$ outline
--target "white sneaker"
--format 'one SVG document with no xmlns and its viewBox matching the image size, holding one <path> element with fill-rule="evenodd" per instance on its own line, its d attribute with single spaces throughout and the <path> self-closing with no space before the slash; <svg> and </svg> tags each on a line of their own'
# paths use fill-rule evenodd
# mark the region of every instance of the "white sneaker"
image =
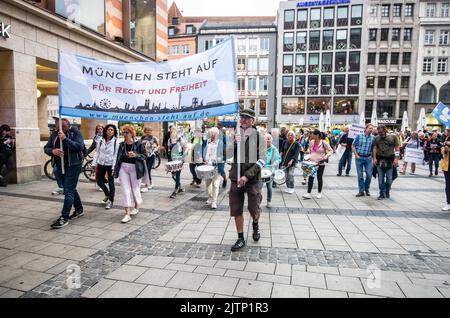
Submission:
<svg viewBox="0 0 450 318">
<path fill-rule="evenodd" d="M 304 199 L 311 199 L 312 198 L 310 193 L 306 193 L 308 194 L 305 194 L 301 197 Z"/>
<path fill-rule="evenodd" d="M 303 180 L 302 183 L 302 185 L 306 185 L 307 181 L 306 183 L 306 180 Z"/>
<path fill-rule="evenodd" d="M 321 193 L 318 193 L 316 197 L 317 199 L 321 199 L 322 197 Z"/>
<path fill-rule="evenodd" d="M 210 205 L 212 202 L 209 198 L 206 202 L 207 205 Z"/>
<path fill-rule="evenodd" d="M 149 185 L 147 189 L 149 190 L 153 189 L 153 185 Z"/>
<path fill-rule="evenodd" d="M 268 201 L 266 205 L 267 208 L 271 208 L 272 206 L 272 205 L 270 201 Z"/>
<path fill-rule="evenodd" d="M 132 220 L 131 216 L 127 215 L 125 215 L 123 219 L 120 221 L 123 223 L 127 223 Z"/>
<path fill-rule="evenodd" d="M 216 203 L 212 203 L 211 206 L 212 209 L 217 209 L 217 204 Z"/>
<path fill-rule="evenodd" d="M 139 209 L 133 208 L 133 209 L 130 214 L 131 215 L 137 215 L 139 213 Z"/>
<path fill-rule="evenodd" d="M 140 189 L 141 193 L 144 193 L 148 191 L 149 190 L 145 187 Z"/>
<path fill-rule="evenodd" d="M 56 190 L 52 192 L 52 195 L 57 195 L 64 194 L 64 190 L 61 188 L 57 188 Z"/>
<path fill-rule="evenodd" d="M 285 189 L 285 193 L 292 194 L 295 192 L 295 189 L 291 188 L 293 189 L 289 188 L 286 190 Z"/>
<path fill-rule="evenodd" d="M 442 206 L 442 211 L 450 211 L 450 204 L 445 205 L 443 208 Z"/>
</svg>

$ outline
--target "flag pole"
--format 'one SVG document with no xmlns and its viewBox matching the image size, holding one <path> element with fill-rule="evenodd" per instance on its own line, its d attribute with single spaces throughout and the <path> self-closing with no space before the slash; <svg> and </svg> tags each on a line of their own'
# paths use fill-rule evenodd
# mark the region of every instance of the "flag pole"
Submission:
<svg viewBox="0 0 450 318">
<path fill-rule="evenodd" d="M 62 98 L 61 91 L 60 70 L 61 63 L 60 58 L 60 50 L 58 50 L 58 92 L 59 108 L 59 131 L 62 131 L 62 124 L 61 105 Z M 61 158 L 61 171 L 63 175 L 65 174 L 64 161 L 64 154 Z M 63 146 L 61 138 L 60 139 L 60 150 L 63 151 Z"/>
<path fill-rule="evenodd" d="M 240 164 L 241 160 L 241 156 L 240 149 L 241 143 L 240 138 L 239 141 L 237 143 L 237 187 L 239 187 L 239 182 L 241 175 L 241 168 Z M 239 111 L 236 117 L 236 136 L 242 137 L 240 135 L 240 116 Z"/>
</svg>

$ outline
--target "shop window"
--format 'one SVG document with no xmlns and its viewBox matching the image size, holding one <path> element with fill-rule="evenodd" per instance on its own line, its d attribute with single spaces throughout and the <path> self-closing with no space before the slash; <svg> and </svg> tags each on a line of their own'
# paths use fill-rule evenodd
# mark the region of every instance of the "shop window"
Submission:
<svg viewBox="0 0 450 318">
<path fill-rule="evenodd" d="M 356 98 L 335 98 L 334 101 L 333 110 L 333 114 L 343 115 L 348 114 L 357 114 L 358 112 L 358 99 Z"/>
<path fill-rule="evenodd" d="M 282 114 L 286 115 L 291 114 L 304 114 L 305 112 L 305 102 L 304 98 L 283 98 L 282 101 Z"/>
<path fill-rule="evenodd" d="M 395 115 L 395 111 L 396 101 L 394 100 L 378 100 L 377 103 L 377 114 L 378 118 L 393 118 Z"/>
<path fill-rule="evenodd" d="M 330 110 L 330 106 L 331 102 L 330 98 L 322 97 L 318 97 L 316 98 L 308 98 L 307 111 L 308 114 L 320 114 L 321 112 L 326 113 L 327 110 Z"/>
</svg>

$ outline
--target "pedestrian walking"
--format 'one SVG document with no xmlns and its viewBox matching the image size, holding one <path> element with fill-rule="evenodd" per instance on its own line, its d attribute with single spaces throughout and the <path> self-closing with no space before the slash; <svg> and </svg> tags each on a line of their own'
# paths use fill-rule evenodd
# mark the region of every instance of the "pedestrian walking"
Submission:
<svg viewBox="0 0 450 318">
<path fill-rule="evenodd" d="M 145 175 L 145 164 L 146 156 L 143 152 L 141 142 L 135 140 L 136 132 L 133 125 L 124 125 L 122 128 L 122 133 L 124 137 L 124 141 L 120 143 L 117 155 L 116 164 L 114 170 L 115 178 L 119 178 L 122 192 L 122 203 L 125 213 L 121 223 L 128 223 L 132 218 L 130 217 L 139 214 L 139 208 L 142 203 L 142 199 L 140 189 L 140 179 Z M 131 196 L 133 196 L 134 202 L 134 206 L 132 203 Z"/>
<path fill-rule="evenodd" d="M 404 145 L 405 147 L 405 152 L 407 152 L 409 148 L 410 149 L 417 149 L 424 150 L 423 147 L 424 143 L 420 140 L 417 132 L 411 132 L 411 137 L 406 140 Z M 405 175 L 407 169 L 408 163 L 405 159 L 403 165 L 403 166 L 401 174 Z M 410 174 L 413 175 L 415 174 L 416 164 L 415 162 L 411 162 L 411 170 Z"/>
<path fill-rule="evenodd" d="M 442 151 L 443 159 L 441 163 L 441 168 L 444 174 L 445 180 L 446 204 L 442 209 L 444 211 L 450 211 L 450 171 L 449 167 L 450 161 L 450 130 L 448 127 L 445 131 L 444 148 L 443 146 Z"/>
<path fill-rule="evenodd" d="M 234 151 L 234 157 L 229 176 L 231 183 L 229 194 L 230 215 L 234 218 L 238 235 L 238 239 L 231 248 L 231 251 L 237 251 L 245 246 L 244 231 L 244 218 L 243 213 L 245 194 L 247 192 L 248 202 L 248 209 L 251 215 L 253 232 L 252 237 L 254 241 L 259 241 L 260 237 L 259 226 L 259 220 L 261 212 L 261 205 L 262 197 L 259 182 L 260 182 L 261 170 L 265 164 L 267 151 L 263 136 L 257 132 L 255 125 L 255 112 L 250 109 L 245 109 L 240 112 L 240 125 L 239 134 L 235 136 Z M 237 161 L 237 142 L 243 141 L 241 148 L 241 155 L 240 162 Z M 240 178 L 238 179 L 237 166 L 240 165 Z"/>
<path fill-rule="evenodd" d="M 13 154 L 15 146 L 15 139 L 11 135 L 11 130 L 9 125 L 3 124 L 0 128 L 0 186 L 6 187 L 8 184 L 8 174 L 11 168 L 10 159 Z"/>
<path fill-rule="evenodd" d="M 118 148 L 118 131 L 116 126 L 112 124 L 107 124 L 103 131 L 103 136 L 101 140 L 97 141 L 96 151 L 93 160 L 92 165 L 98 172 L 97 184 L 102 190 L 105 196 L 102 202 L 105 204 L 105 209 L 111 209 L 113 205 L 115 196 L 114 172 L 113 170 L 116 164 Z M 106 186 L 105 181 L 107 177 L 108 187 Z"/>
<path fill-rule="evenodd" d="M 295 191 L 295 186 L 294 175 L 297 162 L 298 162 L 300 147 L 299 143 L 295 140 L 295 134 L 292 130 L 287 133 L 287 139 L 284 143 L 283 150 L 281 154 L 282 158 L 282 162 L 281 165 L 282 169 L 286 169 L 286 181 L 287 189 L 285 192 L 292 195 Z"/>
<path fill-rule="evenodd" d="M 355 156 L 355 160 L 357 169 L 358 181 L 358 185 L 359 191 L 356 197 L 361 197 L 365 195 L 370 196 L 370 186 L 372 177 L 373 165 L 373 146 L 375 138 L 372 134 L 373 130 L 373 124 L 367 124 L 364 133 L 357 135 L 354 141 L 352 146 L 352 150 Z"/>
<path fill-rule="evenodd" d="M 182 136 L 177 130 L 177 128 L 173 126 L 170 131 L 170 137 L 168 141 L 168 155 L 169 161 L 179 161 L 184 162 L 185 149 L 187 145 L 186 142 Z M 175 188 L 173 192 L 170 197 L 170 198 L 174 199 L 178 194 L 186 192 L 183 187 L 182 189 L 181 182 L 181 177 L 182 165 L 179 170 L 172 171 L 172 178 L 175 183 Z"/>
<path fill-rule="evenodd" d="M 209 132 L 210 137 L 207 144 L 205 159 L 206 164 L 217 168 L 219 163 L 223 161 L 222 154 L 223 156 L 223 141 L 219 137 L 220 132 L 217 127 L 213 127 Z M 218 198 L 221 176 L 216 168 L 213 178 L 205 180 L 207 190 L 208 194 L 208 199 L 206 203 L 210 205 L 212 209 L 217 209 L 217 198 Z"/>
<path fill-rule="evenodd" d="M 431 138 L 427 144 L 427 150 L 429 154 L 429 177 L 433 177 L 433 163 L 434 165 L 434 175 L 437 176 L 438 174 L 439 163 L 441 159 L 442 156 L 441 151 L 443 144 L 439 139 L 438 134 L 437 132 L 433 132 Z"/>
<path fill-rule="evenodd" d="M 270 134 L 266 133 L 265 135 L 265 139 L 267 151 L 267 155 L 265 167 L 272 170 L 272 176 L 275 171 L 280 165 L 282 160 L 277 148 L 272 144 L 273 138 Z M 272 208 L 271 200 L 272 202 L 273 182 L 273 178 L 269 178 L 271 179 L 266 183 L 267 191 L 267 208 Z M 263 187 L 265 185 L 261 182 L 261 191 Z"/>
<path fill-rule="evenodd" d="M 202 181 L 197 175 L 195 168 L 203 163 L 203 156 L 202 149 L 203 137 L 201 129 L 197 128 L 194 132 L 191 142 L 192 147 L 189 151 L 189 156 L 187 156 L 189 164 L 189 168 L 193 179 L 190 185 L 194 187 L 199 188 Z"/>
<path fill-rule="evenodd" d="M 143 180 L 141 187 L 141 192 L 146 192 L 152 189 L 153 185 L 151 172 L 156 158 L 156 153 L 159 147 L 159 141 L 157 137 L 153 135 L 153 131 L 151 127 L 144 127 L 144 135 L 141 139 L 141 144 L 143 148 L 142 151 L 146 156 L 146 162 L 145 160 L 146 167 L 144 176 L 142 180 Z"/>
<path fill-rule="evenodd" d="M 352 150 L 353 138 L 349 138 L 348 133 L 349 135 L 349 127 L 345 127 L 343 130 L 344 134 L 340 138 L 339 142 L 340 146 L 345 148 L 345 150 L 342 156 L 339 161 L 338 168 L 338 172 L 337 176 L 342 176 L 342 172 L 344 167 L 346 167 L 345 174 L 347 176 L 349 176 L 351 168 L 352 156 Z"/>
</svg>

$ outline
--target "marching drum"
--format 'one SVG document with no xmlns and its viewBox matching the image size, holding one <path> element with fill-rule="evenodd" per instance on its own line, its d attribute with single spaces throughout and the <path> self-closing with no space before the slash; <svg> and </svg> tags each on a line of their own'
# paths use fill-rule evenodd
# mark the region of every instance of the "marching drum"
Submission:
<svg viewBox="0 0 450 318">
<path fill-rule="evenodd" d="M 281 185 L 285 183 L 286 181 L 286 173 L 284 169 L 279 169 L 275 170 L 273 177 L 274 182 L 278 185 Z"/>
<path fill-rule="evenodd" d="M 183 161 L 179 160 L 174 160 L 176 161 L 170 161 L 166 163 L 166 172 L 176 172 L 182 170 L 183 166 Z"/>
<path fill-rule="evenodd" d="M 314 177 L 316 176 L 318 167 L 318 163 L 311 161 L 305 161 L 307 160 L 303 161 L 301 167 L 303 171 L 305 176 L 309 176 Z"/>
<path fill-rule="evenodd" d="M 216 169 L 214 166 L 208 165 L 200 165 L 195 168 L 196 173 L 198 178 L 208 180 L 214 178 L 214 177 L 216 173 Z"/>
<path fill-rule="evenodd" d="M 261 169 L 261 178 L 263 183 L 267 183 L 271 181 L 272 179 L 273 173 L 271 168 L 265 167 Z"/>
</svg>

